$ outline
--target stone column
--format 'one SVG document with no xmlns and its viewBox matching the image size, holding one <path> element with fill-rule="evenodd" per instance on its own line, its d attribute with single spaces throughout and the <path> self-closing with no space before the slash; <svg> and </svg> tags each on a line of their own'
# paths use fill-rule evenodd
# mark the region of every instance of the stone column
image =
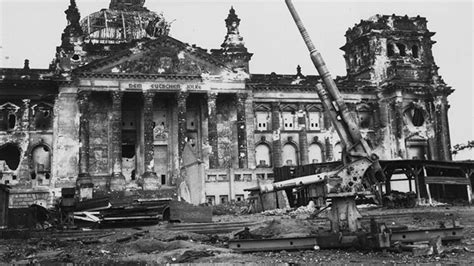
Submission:
<svg viewBox="0 0 474 266">
<path fill-rule="evenodd" d="M 125 178 L 122 173 L 122 104 L 123 92 L 117 91 L 112 91 L 112 116 L 111 120 L 112 150 L 112 156 L 113 172 L 110 183 L 110 187 L 111 191 L 119 190 L 123 190 L 125 185 Z"/>
<path fill-rule="evenodd" d="M 237 96 L 237 133 L 238 155 L 238 160 L 239 168 L 248 168 L 248 164 L 247 155 L 248 154 L 247 147 L 247 137 L 246 120 L 245 105 L 247 97 L 247 93 L 238 93 Z"/>
<path fill-rule="evenodd" d="M 207 94 L 208 114 L 208 141 L 211 148 L 211 152 L 209 156 L 209 168 L 214 169 L 218 168 L 218 143 L 217 126 L 216 103 L 217 93 L 210 92 Z"/>
<path fill-rule="evenodd" d="M 154 133 L 153 120 L 153 105 L 154 101 L 155 93 L 154 91 L 147 91 L 143 93 L 144 103 L 143 109 L 144 129 L 144 167 L 145 171 L 143 175 L 143 190 L 155 190 L 160 188 L 160 182 L 154 170 L 154 138 L 153 131 Z"/>
<path fill-rule="evenodd" d="M 255 138 L 255 123 L 254 102 L 252 93 L 249 93 L 246 100 L 245 112 L 246 114 L 247 141 L 247 158 L 248 168 L 252 169 L 256 169 Z"/>
<path fill-rule="evenodd" d="M 272 112 L 272 126 L 273 136 L 272 149 L 273 167 L 280 167 L 283 165 L 282 160 L 282 146 L 280 132 L 280 108 L 279 103 L 273 103 L 271 104 Z"/>
<path fill-rule="evenodd" d="M 404 147 L 402 132 L 403 132 L 403 124 L 402 101 L 401 97 L 395 97 L 390 103 L 390 113 L 392 125 L 392 133 L 395 139 L 395 150 L 393 150 L 393 156 L 396 158 L 403 158 L 402 151 L 402 147 Z"/>
<path fill-rule="evenodd" d="M 91 92 L 89 91 L 83 91 L 78 94 L 78 103 L 80 114 L 80 119 L 79 138 L 80 142 L 79 155 L 79 171 L 78 178 L 75 185 L 79 188 L 80 194 L 80 199 L 87 198 L 92 198 L 93 183 L 91 177 L 89 173 L 89 155 L 90 151 L 89 140 L 89 100 Z"/>
<path fill-rule="evenodd" d="M 183 151 L 186 143 L 186 130 L 187 132 L 186 125 L 186 116 L 187 110 L 186 105 L 187 97 L 189 96 L 189 92 L 185 91 L 181 91 L 176 94 L 177 103 L 178 121 L 178 152 L 180 164 L 181 164 Z"/>
<path fill-rule="evenodd" d="M 29 129 L 30 123 L 30 99 L 23 99 L 23 113 L 21 119 L 21 129 L 26 131 Z"/>
<path fill-rule="evenodd" d="M 443 147 L 444 155 L 443 153 L 444 160 L 448 161 L 452 160 L 451 151 L 450 135 L 448 119 L 448 114 L 449 104 L 447 103 L 447 99 L 445 95 L 441 96 L 440 97 L 440 103 L 441 107 L 440 108 L 441 113 L 440 117 L 442 129 L 442 133 L 441 140 Z"/>
<path fill-rule="evenodd" d="M 449 131 L 449 127 L 447 113 L 448 106 L 446 96 L 436 96 L 434 101 L 435 109 L 435 134 L 437 138 L 438 154 L 438 158 L 441 160 L 451 160 L 450 147 Z"/>
<path fill-rule="evenodd" d="M 306 122 L 306 112 L 303 104 L 300 104 L 298 108 L 299 110 L 297 116 L 298 114 L 299 137 L 300 159 L 301 165 L 304 165 L 309 164 L 309 155 L 308 153 L 309 151 L 307 135 Z"/>
<path fill-rule="evenodd" d="M 427 154 L 429 152 L 426 157 L 431 160 L 439 160 L 438 155 L 438 145 L 436 132 L 438 131 L 438 124 L 436 116 L 434 104 L 433 99 L 430 99 L 426 101 L 426 105 L 428 114 L 427 122 L 432 126 L 433 130 L 434 131 L 429 134 L 428 135 L 428 147 Z"/>
<path fill-rule="evenodd" d="M 328 137 L 326 137 L 325 140 L 325 146 L 326 160 L 324 161 L 331 161 L 335 160 L 333 152 L 333 147 Z"/>
</svg>

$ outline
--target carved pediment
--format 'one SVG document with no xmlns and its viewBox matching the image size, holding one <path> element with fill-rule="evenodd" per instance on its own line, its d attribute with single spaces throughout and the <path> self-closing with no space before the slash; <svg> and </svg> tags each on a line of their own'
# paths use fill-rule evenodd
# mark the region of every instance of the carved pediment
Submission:
<svg viewBox="0 0 474 266">
<path fill-rule="evenodd" d="M 133 47 L 106 58 L 94 61 L 87 65 L 78 69 L 81 72 L 106 73 L 139 74 L 158 74 L 199 75 L 203 74 L 218 75 L 224 70 L 229 70 L 220 60 L 214 57 L 201 48 L 185 44 L 168 36 L 160 36 L 159 38 L 142 43 L 138 43 Z"/>
</svg>

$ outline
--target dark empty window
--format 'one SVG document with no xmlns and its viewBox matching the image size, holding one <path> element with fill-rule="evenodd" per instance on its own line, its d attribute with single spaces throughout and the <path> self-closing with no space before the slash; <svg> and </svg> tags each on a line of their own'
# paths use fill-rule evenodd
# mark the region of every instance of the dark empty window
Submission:
<svg viewBox="0 0 474 266">
<path fill-rule="evenodd" d="M 161 177 L 161 184 L 164 185 L 166 184 L 166 175 L 162 174 Z"/>
<path fill-rule="evenodd" d="M 419 56 L 418 51 L 418 47 L 417 45 L 413 45 L 412 48 L 412 54 L 414 58 L 418 58 Z"/>
<path fill-rule="evenodd" d="M 51 117 L 52 112 L 50 109 L 46 109 L 46 107 L 41 107 L 37 109 L 36 108 L 34 117 L 35 121 L 35 128 L 38 130 L 47 130 L 51 128 L 52 124 L 52 115 Z"/>
<path fill-rule="evenodd" d="M 129 159 L 134 157 L 135 155 L 135 145 L 122 145 L 122 157 L 125 158 L 129 158 Z"/>
<path fill-rule="evenodd" d="M 394 54 L 394 48 L 392 43 L 388 43 L 387 46 L 387 52 L 388 56 L 393 56 Z"/>
<path fill-rule="evenodd" d="M 16 125 L 16 118 L 15 114 L 9 114 L 8 117 L 8 129 L 14 129 Z"/>
<path fill-rule="evenodd" d="M 9 169 L 14 170 L 18 168 L 20 160 L 21 153 L 20 150 L 17 145 L 10 143 L 9 143 L 0 147 L 0 160 L 4 160 L 6 163 Z"/>
<path fill-rule="evenodd" d="M 404 44 L 398 43 L 396 44 L 399 51 L 400 56 L 406 56 L 406 48 Z"/>
<path fill-rule="evenodd" d="M 414 126 L 422 126 L 424 122 L 424 118 L 423 111 L 421 108 L 414 108 L 413 113 L 413 117 L 412 121 Z"/>
</svg>

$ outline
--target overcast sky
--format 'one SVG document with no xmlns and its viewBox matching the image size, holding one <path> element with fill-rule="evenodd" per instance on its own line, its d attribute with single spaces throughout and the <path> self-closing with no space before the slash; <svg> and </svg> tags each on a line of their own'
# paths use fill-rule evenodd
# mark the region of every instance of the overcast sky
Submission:
<svg viewBox="0 0 474 266">
<path fill-rule="evenodd" d="M 315 1 L 293 0 L 316 46 L 321 52 L 333 76 L 342 76 L 346 74 L 343 52 L 339 48 L 345 44 L 344 32 L 355 24 L 376 14 L 422 16 L 427 18 L 429 30 L 437 33 L 431 38 L 437 42 L 432 48 L 436 64 L 440 67 L 439 71 L 447 84 L 456 90 L 449 98 L 451 108 L 449 112 L 452 145 L 474 139 L 473 78 L 473 5 L 471 1 L 379 1 L 375 2 Z M 271 73 L 294 74 L 299 63 L 302 67 L 303 74 L 317 74 L 308 56 L 307 51 L 283 0 L 255 0 L 251 1 L 239 0 L 147 0 L 145 6 L 149 9 L 163 14 L 167 20 L 173 21 L 170 35 L 176 39 L 208 49 L 220 48 L 226 32 L 224 20 L 227 16 L 229 8 L 232 4 L 241 20 L 240 32 L 250 52 L 254 53 L 250 66 L 251 73 Z M 55 47 L 59 45 L 62 31 L 66 25 L 64 10 L 69 6 L 69 0 L 0 0 L 0 67 L 22 67 L 24 59 L 29 59 L 31 68 L 47 68 L 54 55 Z M 108 7 L 110 0 L 76 0 L 82 17 Z"/>
</svg>

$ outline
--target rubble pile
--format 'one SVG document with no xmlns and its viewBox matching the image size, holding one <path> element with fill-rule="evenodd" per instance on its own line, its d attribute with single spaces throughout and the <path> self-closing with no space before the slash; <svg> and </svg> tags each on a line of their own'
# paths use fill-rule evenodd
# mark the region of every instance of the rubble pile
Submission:
<svg viewBox="0 0 474 266">
<path fill-rule="evenodd" d="M 249 203 L 241 201 L 243 202 L 232 202 L 213 206 L 212 210 L 212 214 L 215 215 L 235 215 L 246 214 L 250 213 L 250 209 L 248 204 Z"/>
<path fill-rule="evenodd" d="M 317 209 L 314 202 L 312 201 L 310 201 L 307 206 L 302 206 L 293 211 L 292 211 L 288 214 L 293 215 L 310 215 L 317 211 Z"/>
<path fill-rule="evenodd" d="M 393 190 L 389 193 L 384 195 L 383 198 L 383 205 L 389 208 L 411 208 L 415 207 L 416 203 L 416 194 L 413 192 L 408 192 L 406 193 Z"/>
<path fill-rule="evenodd" d="M 317 224 L 313 221 L 308 220 L 288 219 L 273 219 L 273 220 L 266 222 L 264 226 L 255 229 L 250 231 L 250 233 L 255 235 L 259 235 L 265 238 L 273 238 L 296 237 L 303 237 L 308 236 L 315 232 L 318 228 Z"/>
</svg>

